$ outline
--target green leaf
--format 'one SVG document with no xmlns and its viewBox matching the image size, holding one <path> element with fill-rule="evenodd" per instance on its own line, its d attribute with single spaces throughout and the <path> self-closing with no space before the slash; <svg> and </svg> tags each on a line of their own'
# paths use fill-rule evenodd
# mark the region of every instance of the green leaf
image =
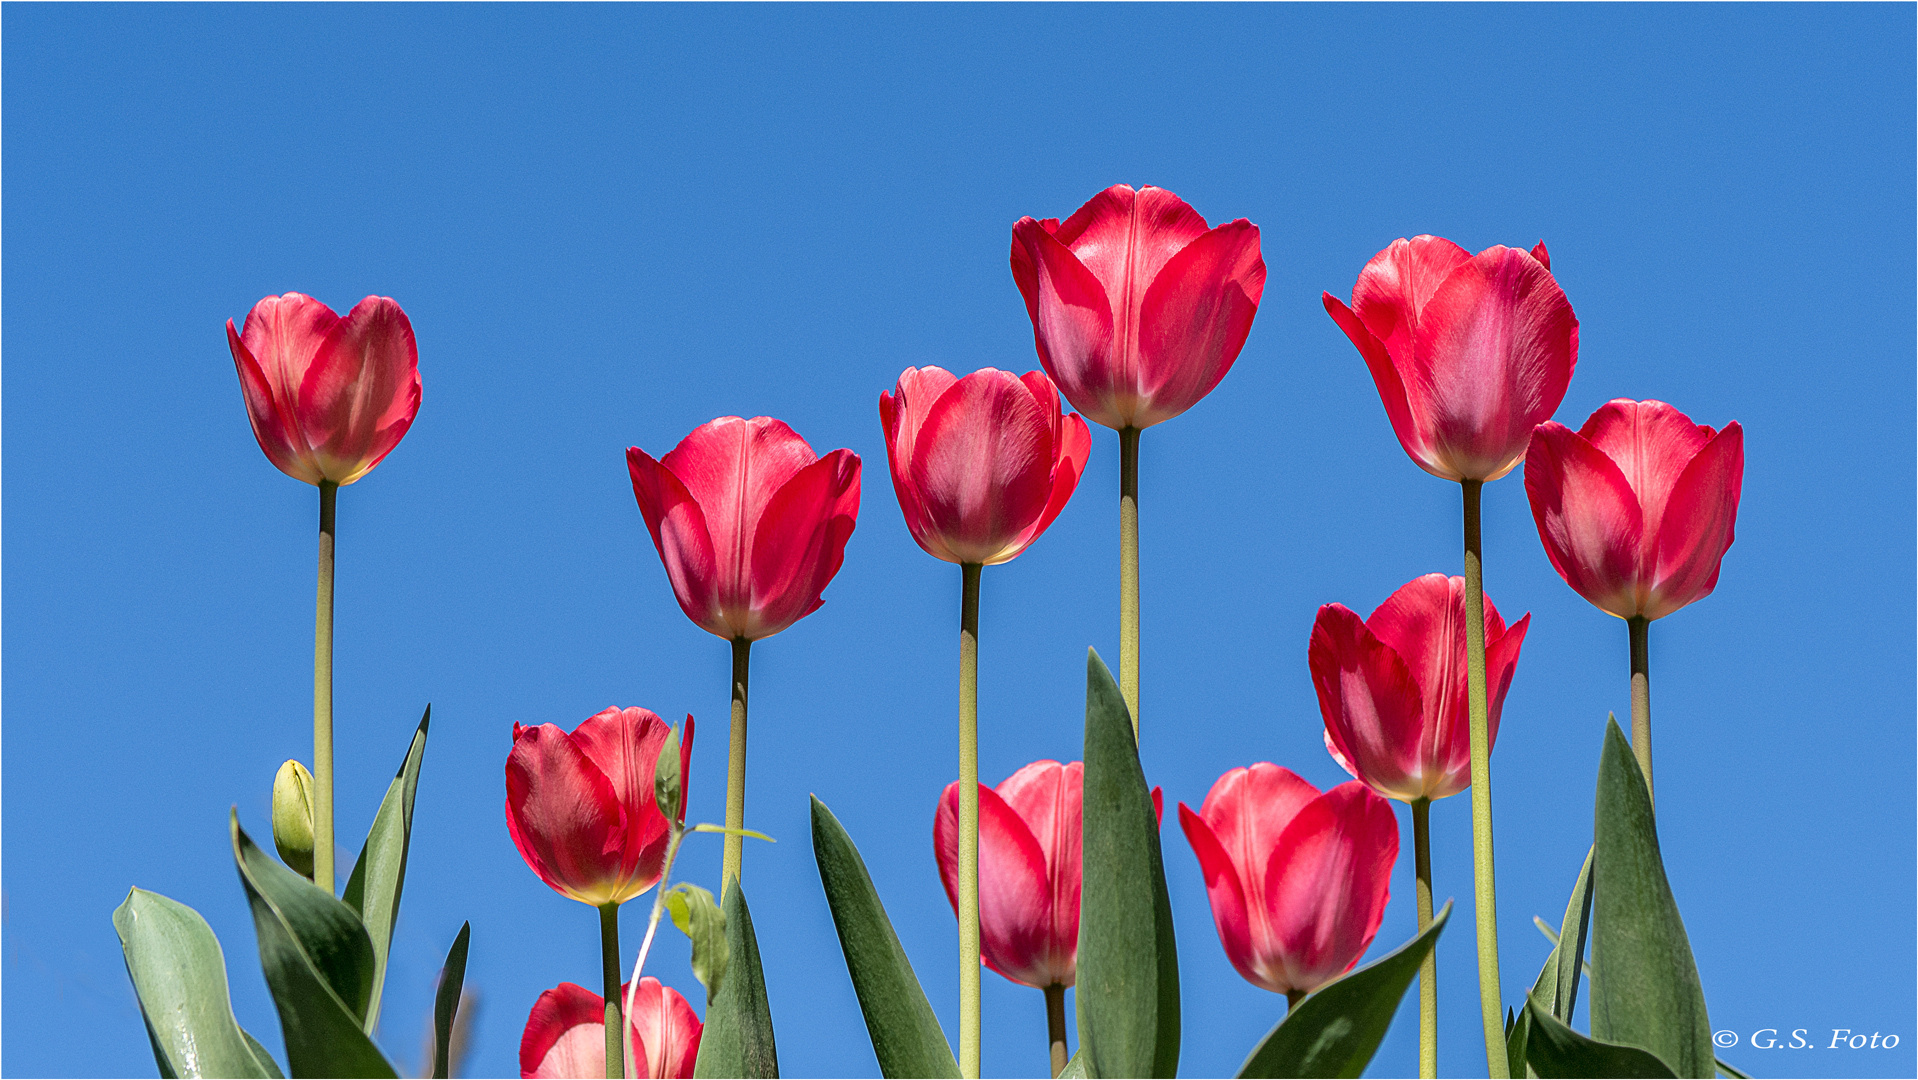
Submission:
<svg viewBox="0 0 1918 1080">
<path fill-rule="evenodd" d="M 1595 891 L 1592 944 L 1594 976 L 1591 998 L 1592 1033 L 1596 1039 L 1646 1048 L 1684 1077 L 1715 1077 L 1712 1032 L 1692 952 L 1662 864 L 1650 797 L 1635 758 L 1615 720 L 1608 720 L 1598 778 L 1593 876 Z"/>
<path fill-rule="evenodd" d="M 1086 1069 L 1085 1059 L 1082 1053 L 1076 1051 L 1070 1058 L 1056 1080 L 1086 1080 L 1089 1075 Z"/>
<path fill-rule="evenodd" d="M 710 823 L 701 823 L 691 827 L 690 832 L 709 833 L 740 836 L 759 839 L 771 843 L 777 843 L 776 839 L 758 831 L 741 828 L 732 828 Z"/>
<path fill-rule="evenodd" d="M 156 893 L 134 888 L 112 917 L 162 1077 L 277 1077 L 279 1073 L 263 1050 L 256 1055 L 232 1013 L 222 950 L 208 923 L 191 908 Z"/>
<path fill-rule="evenodd" d="M 343 901 L 359 915 L 368 933 L 375 960 L 370 998 L 362 1029 L 370 1034 L 377 1025 L 391 936 L 397 918 L 410 841 L 410 829 L 419 772 L 430 719 L 430 704 L 413 736 L 406 755 L 383 800 L 344 891 Z"/>
<path fill-rule="evenodd" d="M 1384 1036 L 1405 993 L 1449 919 L 1452 904 L 1449 900 L 1425 930 L 1396 950 L 1307 996 L 1255 1047 L 1237 1075 L 1248 1078 L 1313 1077 L 1359 1077 Z"/>
<path fill-rule="evenodd" d="M 664 904 L 674 924 L 691 942 L 691 966 L 695 975 L 706 989 L 709 1008 L 723 981 L 729 960 L 725 917 L 709 890 L 683 881 L 672 887 L 664 896 Z"/>
<path fill-rule="evenodd" d="M 1673 1078 L 1674 1072 L 1655 1055 L 1638 1047 L 1593 1039 L 1576 1032 L 1551 1014 L 1551 1009 L 1538 998 L 1528 998 L 1527 1013 L 1530 1019 L 1530 1034 L 1527 1047 L 1527 1063 L 1541 1078 Z"/>
<path fill-rule="evenodd" d="M 1719 1074 L 1723 1076 L 1733 1078 L 1733 1080 L 1752 1080 L 1749 1076 L 1721 1059 L 1715 1059 L 1715 1066 Z"/>
<path fill-rule="evenodd" d="M 694 1071 L 694 1077 L 765 1078 L 778 1076 L 775 1041 L 758 948 L 747 903 L 736 878 L 726 889 L 723 905 L 729 958 L 728 975 L 709 1004 Z"/>
<path fill-rule="evenodd" d="M 279 1013 L 291 1073 L 297 1077 L 396 1077 L 396 1072 L 363 1031 L 376 963 L 367 933 L 353 909 L 260 850 L 239 826 L 236 811 L 229 819 L 236 864 L 252 910 L 264 974 Z"/>
<path fill-rule="evenodd" d="M 959 1077 L 959 1071 L 951 1048 L 888 918 L 861 857 L 848 834 L 827 807 L 815 797 L 811 801 L 813 841 L 821 879 L 881 1073 L 886 1077 Z"/>
<path fill-rule="evenodd" d="M 1076 1008 L 1080 1046 L 1089 1075 L 1113 1077 L 1169 1077 L 1176 1074 L 1180 1027 L 1176 948 L 1162 862 L 1157 815 L 1141 768 L 1129 714 L 1112 676 L 1095 651 L 1088 650 L 1083 796 L 1081 915 L 1077 956 Z"/>
<path fill-rule="evenodd" d="M 683 790 L 680 762 L 680 736 L 677 728 L 672 728 L 656 759 L 654 768 L 653 783 L 656 807 L 669 822 L 679 821 L 682 808 Z"/>
<path fill-rule="evenodd" d="M 449 951 L 441 972 L 435 997 L 433 1058 L 431 1076 L 435 1080 L 445 1080 L 450 1074 L 452 1035 L 462 991 L 470 936 L 470 922 L 464 923 Z"/>
<path fill-rule="evenodd" d="M 1518 1012 L 1515 1016 L 1508 1006 L 1506 1030 L 1506 1050 L 1508 1063 L 1524 1063 L 1527 1059 L 1530 1028 L 1530 1016 L 1529 1011 Z M 1522 1068 L 1522 1064 L 1512 1064 L 1512 1072 L 1516 1075 L 1532 1076 L 1536 1074 Z"/>
<path fill-rule="evenodd" d="M 1589 966 L 1582 963 L 1591 912 L 1594 851 L 1588 851 L 1569 900 L 1560 932 L 1555 932 L 1541 919 L 1534 917 L 1535 924 L 1553 945 L 1553 950 L 1530 992 L 1545 1001 L 1557 1019 L 1569 1024 L 1572 1018 L 1581 971 L 1589 974 Z M 1576 950 L 1569 952 L 1560 944 L 1568 935 L 1576 944 Z M 1509 1060 L 1523 1061 L 1522 1055 Z"/>
</svg>

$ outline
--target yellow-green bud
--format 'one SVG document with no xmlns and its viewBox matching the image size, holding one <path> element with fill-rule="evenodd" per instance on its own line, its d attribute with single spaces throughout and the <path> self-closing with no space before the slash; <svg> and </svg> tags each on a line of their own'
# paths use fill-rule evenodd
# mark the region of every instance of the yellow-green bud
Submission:
<svg viewBox="0 0 1918 1080">
<path fill-rule="evenodd" d="M 288 760 L 280 768 L 275 778 L 272 795 L 272 827 L 274 843 L 284 863 L 310 880 L 313 874 L 314 844 L 312 794 L 313 779 L 306 767 L 296 760 Z"/>
</svg>

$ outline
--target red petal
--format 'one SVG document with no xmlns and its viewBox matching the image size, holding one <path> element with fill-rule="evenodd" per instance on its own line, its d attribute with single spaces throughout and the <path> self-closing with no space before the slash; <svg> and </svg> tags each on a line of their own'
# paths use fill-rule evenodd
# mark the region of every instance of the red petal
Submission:
<svg viewBox="0 0 1918 1080">
<path fill-rule="evenodd" d="M 1047 950 L 1052 981 L 1070 987 L 1075 981 L 1079 907 L 1082 881 L 1081 861 L 1083 766 L 1079 761 L 1063 765 L 1049 760 L 1026 765 L 994 790 L 1023 821 L 1044 856 L 1050 895 Z"/>
<path fill-rule="evenodd" d="M 1380 341 L 1387 353 L 1409 367 L 1421 311 L 1450 273 L 1473 257 L 1460 246 L 1440 237 L 1421 235 L 1408 240 L 1400 238 L 1372 258 L 1360 273 L 1352 295 L 1352 309 L 1369 332 Z"/>
<path fill-rule="evenodd" d="M 1070 403 L 1093 420 L 1114 428 L 1123 427 L 1126 419 L 1114 401 L 1115 330 L 1113 310 L 1103 283 L 1060 241 L 1028 217 L 1014 227 L 1014 272 L 1027 301 L 1040 362 Z"/>
<path fill-rule="evenodd" d="M 1710 593 L 1716 585 L 1723 553 L 1733 544 L 1737 509 L 1741 492 L 1743 467 L 1742 426 L 1734 420 L 1713 438 L 1685 469 L 1667 502 L 1656 540 L 1656 573 L 1645 615 L 1656 620 Z"/>
<path fill-rule="evenodd" d="M 605 1003 L 603 997 L 573 983 L 565 982 L 542 993 L 531 1010 L 522 1035 L 519 1058 L 521 1078 L 572 1078 L 604 1076 L 605 1066 L 604 1019 Z"/>
<path fill-rule="evenodd" d="M 682 995 L 650 976 L 643 976 L 638 987 L 628 990 L 632 1004 L 628 1016 L 628 1075 L 657 1080 L 692 1076 L 703 1024 Z"/>
<path fill-rule="evenodd" d="M 1231 857 L 1225 850 L 1204 818 L 1182 802 L 1178 805 L 1180 822 L 1203 872 L 1216 930 L 1228 958 L 1244 978 L 1268 989 L 1279 989 L 1266 984 L 1255 965 L 1256 957 L 1245 886 Z"/>
<path fill-rule="evenodd" d="M 1328 748 L 1347 771 L 1387 795 L 1408 800 L 1428 796 L 1429 709 L 1423 703 L 1420 686 L 1404 658 L 1349 609 L 1335 603 L 1320 608 L 1309 640 L 1308 659 L 1324 722 Z"/>
<path fill-rule="evenodd" d="M 514 744 L 506 765 L 506 811 L 509 830 L 525 861 L 549 886 L 574 899 L 597 905 L 613 900 L 621 890 L 621 858 L 624 842 L 622 807 L 610 782 L 563 731 L 551 723 L 529 728 L 516 727 Z"/>
<path fill-rule="evenodd" d="M 1680 475 L 1715 434 L 1711 428 L 1694 424 L 1689 418 L 1664 402 L 1616 399 L 1596 409 L 1578 433 L 1612 461 L 1624 476 L 1639 505 L 1646 536 L 1657 536 L 1666 506 Z"/>
<path fill-rule="evenodd" d="M 1169 259 L 1145 289 L 1138 314 L 1136 383 L 1142 400 L 1132 426 L 1143 428 L 1183 413 L 1212 390 L 1231 368 L 1247 337 L 1262 294 L 1266 271 L 1260 252 L 1259 229 L 1242 218 L 1201 235 Z"/>
<path fill-rule="evenodd" d="M 1540 424 L 1526 456 L 1525 484 L 1539 534 L 1553 567 L 1572 588 L 1601 609 L 1624 619 L 1639 613 L 1644 530 L 1638 503 L 1625 477 L 1613 461 L 1584 438 L 1558 423 Z"/>
<path fill-rule="evenodd" d="M 290 419 L 297 414 L 302 383 L 321 344 L 340 319 L 328 306 L 304 294 L 290 292 L 281 296 L 264 298 L 249 311 L 239 337 L 248 351 L 259 363 L 277 406 Z"/>
<path fill-rule="evenodd" d="M 672 471 L 635 446 L 626 452 L 635 497 L 681 608 L 696 625 L 725 638 L 733 636 L 722 617 L 718 594 L 718 562 L 702 509 Z"/>
<path fill-rule="evenodd" d="M 931 553 L 947 552 L 961 562 L 989 564 L 1006 561 L 1019 552 L 1013 545 L 1044 512 L 1051 497 L 1053 457 L 1052 434 L 1045 415 L 1024 383 L 1009 373 L 987 368 L 962 378 L 935 402 L 915 443 L 910 479 L 917 498 L 924 508 L 927 537 L 919 542 Z"/>
<path fill-rule="evenodd" d="M 1549 253 L 1542 238 L 1531 250 L 1530 254 L 1549 271 L 1551 266 Z"/>
<path fill-rule="evenodd" d="M 735 616 L 736 634 L 755 640 L 777 633 L 821 606 L 823 590 L 841 567 L 845 545 L 856 525 L 860 495 L 861 461 L 851 450 L 839 449 L 801 470 L 774 494 L 759 519 L 752 552 L 753 574 L 749 616 Z"/>
<path fill-rule="evenodd" d="M 924 509 L 910 481 L 912 451 L 928 412 L 942 393 L 958 380 L 942 368 L 930 367 L 908 368 L 899 377 L 894 394 L 882 393 L 880 404 L 882 424 L 886 434 L 889 469 L 896 495 L 910 532 L 917 537 L 925 534 Z"/>
<path fill-rule="evenodd" d="M 810 447 L 788 425 L 768 417 L 720 417 L 694 430 L 660 461 L 678 478 L 703 512 L 717 566 L 712 585 L 719 609 L 732 614 L 746 610 L 750 603 L 753 540 L 762 514 L 775 493 L 796 474 L 817 459 Z"/>
<path fill-rule="evenodd" d="M 1322 293 L 1322 302 L 1326 310 L 1359 350 L 1373 378 L 1395 435 L 1409 456 L 1428 471 L 1435 471 L 1423 431 L 1414 423 L 1400 374 L 1384 344 L 1372 334 L 1348 307 L 1329 293 Z M 1444 472 L 1435 472 L 1450 479 Z"/>
<path fill-rule="evenodd" d="M 604 774 L 623 810 L 625 827 L 621 844 L 619 901 L 639 895 L 658 881 L 668 840 L 668 825 L 657 809 L 653 782 L 657 759 L 670 729 L 660 717 L 645 708 L 608 708 L 582 722 L 569 736 L 575 745 Z"/>
<path fill-rule="evenodd" d="M 417 414 L 421 398 L 416 345 L 409 319 L 391 298 L 368 296 L 330 327 L 299 383 L 297 416 L 314 458 L 327 479 L 342 485 L 353 482 L 380 462 L 399 442 Z"/>
<path fill-rule="evenodd" d="M 1486 655 L 1488 698 L 1488 752 L 1496 747 L 1503 702 L 1509 689 L 1529 623 L 1529 612 L 1507 630 L 1495 635 L 1488 628 Z M 1459 790 L 1470 784 L 1469 729 L 1457 736 L 1458 746 L 1454 752 L 1459 763 L 1457 769 L 1460 779 Z"/>
<path fill-rule="evenodd" d="M 1051 951 L 1051 890 L 1045 856 L 1022 818 L 991 789 L 982 784 L 979 788 L 979 881 L 982 956 L 987 966 L 1014 981 L 1041 988 L 1053 982 L 1056 960 Z M 958 783 L 952 784 L 944 791 L 935 821 L 935 850 L 949 901 L 957 911 Z"/>
<path fill-rule="evenodd" d="M 243 342 L 231 319 L 226 323 L 229 346 L 235 362 L 251 427 L 263 452 L 277 468 L 295 478 L 316 486 L 323 478 L 317 468 L 308 458 L 304 438 L 288 412 L 283 411 L 260 364 Z"/>
<path fill-rule="evenodd" d="M 1301 809 L 1286 827 L 1265 869 L 1265 897 L 1276 938 L 1284 989 L 1314 991 L 1355 965 L 1377 932 L 1388 898 L 1391 872 L 1398 852 L 1398 825 L 1388 803 L 1357 780 L 1339 785 Z"/>
</svg>

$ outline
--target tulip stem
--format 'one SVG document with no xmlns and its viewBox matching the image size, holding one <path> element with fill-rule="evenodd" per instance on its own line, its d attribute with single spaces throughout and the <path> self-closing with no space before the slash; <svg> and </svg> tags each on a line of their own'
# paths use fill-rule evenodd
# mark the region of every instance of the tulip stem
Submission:
<svg viewBox="0 0 1918 1080">
<path fill-rule="evenodd" d="M 1632 747 L 1644 777 L 1648 798 L 1652 796 L 1653 772 L 1651 745 L 1648 658 L 1649 620 L 1642 615 L 1627 619 L 1630 645 Z"/>
<path fill-rule="evenodd" d="M 625 1015 L 631 1015 L 635 995 L 639 987 L 644 967 L 664 909 L 664 900 L 671 871 L 682 841 L 688 830 L 677 822 L 669 822 L 669 841 L 662 864 L 660 877 L 655 887 L 655 898 L 644 937 L 623 1000 Z"/>
<path fill-rule="evenodd" d="M 1307 995 L 1306 991 L 1294 989 L 1286 991 L 1286 997 L 1288 1005 L 1287 1016 L 1289 1017 L 1299 1004 Z"/>
<path fill-rule="evenodd" d="M 982 564 L 962 564 L 962 599 L 959 702 L 959 839 L 958 862 L 959 898 L 957 911 L 960 935 L 960 1076 L 973 1080 L 981 1075 L 981 961 L 978 844 L 979 802 L 977 716 L 978 616 Z"/>
<path fill-rule="evenodd" d="M 620 986 L 620 958 L 617 902 L 609 902 L 599 906 L 602 946 L 605 1047 L 605 1076 L 610 1080 L 620 1080 L 623 1076 L 623 1031 Z"/>
<path fill-rule="evenodd" d="M 732 641 L 732 673 L 731 706 L 725 823 L 729 830 L 724 839 L 722 867 L 721 894 L 741 875 L 743 855 L 743 837 L 738 830 L 744 830 L 744 817 L 750 639 L 737 638 Z"/>
<path fill-rule="evenodd" d="M 335 870 L 333 796 L 332 686 L 336 500 L 338 484 L 323 480 L 318 484 L 319 496 L 318 566 L 314 644 L 314 755 L 313 830 L 314 836 L 313 881 L 333 894 Z"/>
<path fill-rule="evenodd" d="M 1433 915 L 1429 823 L 1430 800 L 1423 797 L 1410 802 L 1414 831 L 1415 869 L 1415 894 L 1418 931 L 1422 934 L 1430 925 Z M 1435 950 L 1429 950 L 1420 967 L 1420 1031 L 1419 1074 L 1422 1080 L 1431 1080 L 1436 1076 L 1437 1054 L 1437 1036 L 1436 957 Z"/>
<path fill-rule="evenodd" d="M 1480 508 L 1482 481 L 1474 479 L 1462 480 L 1464 533 L 1464 587 L 1471 778 L 1476 932 L 1482 1017 L 1490 1079 L 1505 1080 L 1510 1076 L 1503 1031 L 1496 914 L 1485 649 L 1485 627 Z"/>
<path fill-rule="evenodd" d="M 1120 450 L 1120 536 L 1121 541 L 1120 660 L 1120 686 L 1122 697 L 1130 714 L 1136 744 L 1139 738 L 1140 648 L 1139 644 L 1140 620 L 1138 517 L 1138 459 L 1140 428 L 1127 427 L 1119 430 Z"/>
<path fill-rule="evenodd" d="M 1065 986 L 1055 983 L 1044 988 L 1047 1017 L 1051 1075 L 1054 1079 L 1061 1074 L 1069 1060 L 1065 1014 Z"/>
</svg>

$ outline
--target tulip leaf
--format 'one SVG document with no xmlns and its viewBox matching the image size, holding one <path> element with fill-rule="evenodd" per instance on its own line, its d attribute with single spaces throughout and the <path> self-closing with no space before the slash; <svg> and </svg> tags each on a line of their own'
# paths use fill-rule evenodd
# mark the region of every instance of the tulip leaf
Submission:
<svg viewBox="0 0 1918 1080">
<path fill-rule="evenodd" d="M 1530 997 L 1525 1014 L 1529 1021 L 1530 1033 L 1527 1044 L 1527 1064 L 1540 1078 L 1573 1078 L 1596 1077 L 1625 1078 L 1673 1078 L 1675 1074 L 1659 1057 L 1639 1047 L 1609 1042 L 1587 1037 L 1575 1031 L 1554 1015 L 1540 997 Z"/>
<path fill-rule="evenodd" d="M 1086 1063 L 1082 1052 L 1075 1051 L 1055 1080 L 1087 1080 L 1089 1075 L 1086 1069 Z"/>
<path fill-rule="evenodd" d="M 279 1077 L 271 1057 L 239 1027 L 233 1014 L 221 947 L 210 927 L 195 910 L 159 894 L 135 888 L 112 915 L 160 1074 L 164 1077 Z"/>
<path fill-rule="evenodd" d="M 441 971 L 435 997 L 432 1070 L 430 1076 L 436 1080 L 445 1080 L 450 1074 L 453 1029 L 462 992 L 470 935 L 470 922 L 463 924 L 450 949 Z"/>
<path fill-rule="evenodd" d="M 413 736 L 406 755 L 383 800 L 344 891 L 343 901 L 360 916 L 369 936 L 375 959 L 370 1000 L 362 1027 L 369 1035 L 376 1027 L 381 1005 L 382 989 L 392 933 L 397 917 L 410 843 L 411 821 L 419 773 L 430 720 L 430 704 Z"/>
<path fill-rule="evenodd" d="M 1515 1014 L 1508 1006 L 1506 1028 L 1506 1051 L 1508 1063 L 1522 1063 L 1511 1067 L 1512 1073 L 1526 1077 L 1537 1076 L 1535 1072 L 1528 1070 L 1521 1071 L 1522 1065 L 1527 1059 L 1530 1030 L 1530 1015 L 1527 1010 Z"/>
<path fill-rule="evenodd" d="M 260 850 L 240 827 L 235 812 L 229 820 L 235 861 L 252 910 L 264 974 L 280 1017 L 290 1071 L 294 1076 L 395 1077 L 396 1071 L 367 1036 L 363 1027 L 374 978 L 375 958 L 367 932 L 353 909 Z"/>
<path fill-rule="evenodd" d="M 1555 932 L 1541 919 L 1535 917 L 1534 922 L 1554 947 L 1530 992 L 1544 1002 L 1558 1020 L 1569 1024 L 1572 1019 L 1581 972 L 1589 972 L 1589 967 L 1582 962 L 1591 914 L 1594 851 L 1588 851 L 1570 897 L 1560 930 Z M 1561 943 L 1568 939 L 1576 943 L 1575 949 L 1569 952 Z M 1510 1060 L 1523 1061 L 1523 1056 L 1515 1056 Z M 1518 1022 L 1524 1023 L 1522 1012 Z"/>
<path fill-rule="evenodd" d="M 1592 879 L 1595 885 L 1592 943 L 1594 975 L 1591 996 L 1592 1033 L 1596 1039 L 1646 1048 L 1682 1077 L 1715 1077 L 1712 1032 L 1693 955 L 1662 863 L 1650 796 L 1633 753 L 1615 720 L 1608 720 L 1598 778 Z"/>
<path fill-rule="evenodd" d="M 709 1007 L 722 982 L 729 962 L 725 916 L 709 890 L 690 883 L 682 882 L 669 889 L 662 900 L 674 924 L 691 941 L 691 968 L 706 990 Z"/>
<path fill-rule="evenodd" d="M 655 804 L 661 814 L 670 822 L 680 821 L 683 807 L 683 781 L 680 764 L 680 740 L 678 728 L 668 730 L 667 738 L 656 758 L 653 777 Z"/>
<path fill-rule="evenodd" d="M 1177 1068 L 1180 1026 L 1176 948 L 1158 833 L 1158 817 L 1141 767 L 1129 714 L 1110 672 L 1094 650 L 1088 651 L 1084 761 L 1081 912 L 1077 956 L 1076 1007 L 1080 1049 L 1089 1075 L 1113 1077 L 1170 1077 Z"/>
<path fill-rule="evenodd" d="M 722 905 L 729 954 L 728 975 L 710 1001 L 694 1070 L 694 1077 L 768 1078 L 778 1076 L 775 1040 L 760 958 L 747 901 L 736 878 L 727 887 Z"/>
<path fill-rule="evenodd" d="M 1736 1080 L 1752 1080 L 1748 1075 L 1720 1059 L 1715 1059 L 1715 1066 L 1718 1073 L 1722 1076 L 1732 1078 Z"/>
<path fill-rule="evenodd" d="M 1246 1078 L 1310 1077 L 1358 1077 L 1364 1071 L 1387 1031 L 1403 997 L 1449 919 L 1453 904 L 1449 900 L 1424 931 L 1391 953 L 1338 979 L 1301 1000 L 1256 1046 L 1237 1075 Z"/>
<path fill-rule="evenodd" d="M 821 879 L 881 1073 L 886 1077 L 959 1077 L 955 1057 L 880 900 L 862 858 L 845 830 L 828 808 L 815 797 L 811 801 L 813 840 Z"/>
</svg>

